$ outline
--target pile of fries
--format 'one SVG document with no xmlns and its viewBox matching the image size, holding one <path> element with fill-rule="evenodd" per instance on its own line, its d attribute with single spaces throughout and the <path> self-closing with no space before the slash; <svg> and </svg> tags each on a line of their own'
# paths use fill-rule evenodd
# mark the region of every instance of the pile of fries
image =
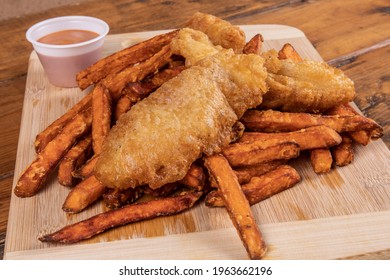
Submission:
<svg viewBox="0 0 390 280">
<path fill-rule="evenodd" d="M 323 114 L 295 113 L 255 109 L 247 111 L 235 128 L 235 140 L 219 154 L 202 158 L 195 162 L 182 180 L 165 185 L 155 191 L 145 186 L 123 190 L 106 188 L 94 175 L 94 167 L 105 139 L 115 121 L 136 103 L 146 97 L 164 83 L 185 69 L 184 59 L 171 53 L 169 43 L 178 31 L 176 30 L 155 37 L 115 53 L 101 60 L 78 74 L 77 79 L 81 90 L 93 85 L 93 90 L 68 111 L 36 136 L 35 145 L 37 156 L 20 177 L 14 191 L 18 197 L 34 196 L 44 185 L 45 179 L 58 167 L 58 183 L 71 188 L 62 208 L 67 213 L 78 213 L 99 200 L 103 201 L 111 210 L 75 224 L 65 227 L 54 233 L 41 237 L 40 241 L 70 243 L 81 241 L 113 227 L 160 216 L 175 214 L 190 208 L 203 196 L 207 207 L 225 207 L 251 259 L 259 259 L 266 253 L 266 246 L 251 210 L 250 206 L 292 187 L 302 180 L 298 171 L 288 164 L 289 160 L 298 157 L 304 151 L 308 151 L 314 171 L 319 174 L 329 172 L 333 166 L 344 166 L 352 162 L 355 144 L 367 145 L 371 139 L 382 137 L 382 128 L 374 121 L 360 115 L 347 104 L 338 106 Z M 245 46 L 244 53 L 261 54 L 262 36 L 257 34 Z M 302 59 L 290 44 L 286 44 L 279 52 L 279 58 L 298 61 Z M 138 198 L 147 196 L 152 198 L 138 203 Z"/>
</svg>

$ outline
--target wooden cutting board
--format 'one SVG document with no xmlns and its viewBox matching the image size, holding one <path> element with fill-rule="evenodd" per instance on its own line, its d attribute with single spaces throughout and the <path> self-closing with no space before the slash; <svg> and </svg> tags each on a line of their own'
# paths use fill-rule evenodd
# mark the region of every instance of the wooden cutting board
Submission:
<svg viewBox="0 0 390 280">
<path fill-rule="evenodd" d="M 365 147 L 356 147 L 354 162 L 346 167 L 335 168 L 328 174 L 318 175 L 313 172 L 308 157 L 304 155 L 292 163 L 304 179 L 298 185 L 252 207 L 268 247 L 267 259 L 334 259 L 366 254 L 370 252 L 387 250 L 390 257 L 390 152 L 382 141 L 378 140 Z M 177 215 L 140 222 L 116 228 L 79 244 L 63 245 L 40 243 L 38 237 L 106 210 L 99 202 L 78 215 L 67 215 L 60 209 L 69 190 L 58 184 L 54 174 L 43 190 L 34 197 L 21 199 L 12 194 L 4 258 L 9 259 L 247 259 L 246 252 L 225 210 L 205 207 L 203 201 L 188 211 Z M 33 142 L 36 134 L 61 115 L 88 92 L 77 89 L 63 89 L 50 85 L 35 52 L 30 57 L 15 174 L 14 185 L 23 170 L 35 157 Z M 301 31 L 291 27 L 279 25 L 242 26 L 248 39 L 260 32 L 265 40 L 264 49 L 280 49 L 284 43 L 290 42 L 303 57 L 315 60 L 322 60 L 319 54 Z M 111 35 L 107 37 L 104 51 L 106 55 L 167 30 L 163 31 Z"/>
</svg>

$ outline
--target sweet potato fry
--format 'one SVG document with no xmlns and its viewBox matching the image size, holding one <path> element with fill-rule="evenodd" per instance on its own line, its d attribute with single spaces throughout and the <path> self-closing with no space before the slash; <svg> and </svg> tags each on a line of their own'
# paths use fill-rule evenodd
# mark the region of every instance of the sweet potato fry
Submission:
<svg viewBox="0 0 390 280">
<path fill-rule="evenodd" d="M 172 61 L 169 61 L 167 68 L 160 71 L 151 77 L 150 79 L 153 85 L 158 86 L 158 87 L 162 85 L 169 80 L 175 77 L 187 68 L 184 63 L 184 59 L 183 61 L 178 60 L 174 60 L 174 59 L 178 59 L 173 56 L 171 57 Z"/>
<path fill-rule="evenodd" d="M 132 82 L 127 84 L 122 91 L 122 94 L 118 101 L 116 105 L 115 114 L 116 121 L 121 115 L 125 113 L 136 103 L 146 97 L 164 83 L 177 75 L 186 68 L 182 65 L 174 66 L 174 68 L 168 68 L 158 72 L 154 75 L 143 80 L 138 82 Z"/>
<path fill-rule="evenodd" d="M 290 59 L 295 62 L 300 62 L 304 60 L 302 58 L 290 43 L 286 43 L 278 53 L 278 58 L 282 60 L 283 59 Z"/>
<path fill-rule="evenodd" d="M 262 47 L 263 41 L 264 41 L 262 36 L 261 34 L 257 34 L 249 40 L 245 45 L 243 49 L 243 53 L 246 54 L 255 54 L 260 55 Z"/>
<path fill-rule="evenodd" d="M 377 127 L 376 127 L 372 130 L 362 130 L 350 131 L 349 134 L 353 140 L 357 143 L 365 146 L 369 143 L 371 139 L 375 140 L 383 136 L 383 131 L 382 127 L 378 125 Z M 327 115 L 338 115 L 349 116 L 360 115 L 359 113 L 348 104 L 342 104 L 342 105 L 334 107 L 326 112 Z"/>
<path fill-rule="evenodd" d="M 282 142 L 288 141 L 297 143 L 301 150 L 307 150 L 312 149 L 329 147 L 334 146 L 342 142 L 341 136 L 335 131 L 333 129 L 323 125 L 319 125 L 317 126 L 309 127 L 305 129 L 298 130 L 298 131 L 274 133 L 250 132 L 245 132 L 238 142 L 243 143 L 248 142 L 259 141 L 272 140 Z"/>
<path fill-rule="evenodd" d="M 118 100 L 115 106 L 115 110 L 114 114 L 115 116 L 115 120 L 118 120 L 120 117 L 121 116 L 130 110 L 131 108 L 135 103 L 126 95 L 122 95 Z"/>
<path fill-rule="evenodd" d="M 211 176 L 208 176 L 208 181 L 210 189 L 210 190 L 217 189 L 218 189 L 218 185 L 216 180 Z"/>
<path fill-rule="evenodd" d="M 93 99 L 92 97 L 92 143 L 94 154 L 99 155 L 102 149 L 103 143 L 110 130 L 111 126 L 111 97 L 109 92 L 102 84 L 97 84 L 92 92 Z"/>
<path fill-rule="evenodd" d="M 298 183 L 301 179 L 298 173 L 295 169 L 290 166 L 286 165 L 282 165 L 270 171 L 265 173 L 260 176 L 255 176 L 247 183 L 242 185 L 242 190 L 248 200 L 250 205 L 253 205 L 293 186 Z M 223 200 L 219 191 L 215 190 L 207 194 L 205 202 L 206 206 L 216 207 L 220 207 L 224 206 Z"/>
<path fill-rule="evenodd" d="M 75 182 L 75 178 L 72 173 L 77 169 L 84 164 L 89 157 L 92 150 L 92 140 L 91 135 L 87 135 L 87 136 L 77 142 L 65 155 L 61 161 L 59 165 L 57 178 L 59 183 L 64 186 L 73 186 Z"/>
<path fill-rule="evenodd" d="M 98 155 L 93 155 L 84 165 L 72 172 L 73 177 L 75 177 L 81 179 L 85 179 L 93 175 L 94 168 L 96 163 L 98 159 Z"/>
<path fill-rule="evenodd" d="M 327 148 L 320 148 L 318 149 L 310 150 L 310 156 L 311 164 L 315 173 L 320 174 L 329 172 L 331 169 L 332 163 L 333 161 L 331 153 L 329 149 Z"/>
<path fill-rule="evenodd" d="M 231 166 L 235 167 L 253 165 L 268 162 L 275 160 L 286 159 L 290 159 L 299 156 L 300 148 L 298 144 L 294 142 L 288 141 L 281 141 L 278 139 L 270 139 L 263 141 L 259 141 L 239 143 L 234 143 L 230 145 L 222 150 L 222 154 L 226 157 Z"/>
<path fill-rule="evenodd" d="M 135 102 L 148 96 L 152 92 L 169 80 L 176 76 L 186 68 L 182 65 L 177 66 L 173 66 L 173 68 L 167 68 L 160 71 L 153 75 L 148 77 L 141 81 L 137 82 L 131 82 L 127 84 L 124 88 L 122 92 L 123 95 L 128 95 L 131 100 Z"/>
<path fill-rule="evenodd" d="M 122 91 L 122 96 L 127 96 L 131 102 L 135 103 L 142 99 L 146 97 L 152 92 L 158 88 L 161 84 L 155 84 L 152 77 L 150 77 L 138 82 L 133 82 L 127 83 L 123 90 Z M 162 72 L 158 72 L 157 74 L 153 76 L 153 77 L 157 75 Z"/>
<path fill-rule="evenodd" d="M 358 131 L 353 131 L 349 133 L 350 136 L 355 142 L 364 146 L 368 145 L 372 137 L 371 134 L 371 132 L 366 130 L 360 130 Z"/>
<path fill-rule="evenodd" d="M 90 205 L 102 196 L 106 189 L 106 187 L 92 175 L 86 179 L 82 181 L 77 185 L 73 188 L 66 198 L 62 208 L 65 212 L 70 213 L 76 213 L 80 212 Z"/>
<path fill-rule="evenodd" d="M 342 142 L 338 145 L 332 148 L 331 152 L 336 166 L 345 166 L 351 163 L 354 159 L 353 144 L 352 138 L 347 134 L 342 134 Z"/>
<path fill-rule="evenodd" d="M 272 160 L 274 161 L 247 166 L 235 168 L 234 171 L 237 177 L 240 184 L 244 184 L 249 182 L 250 181 L 252 177 L 257 177 L 262 175 L 272 170 L 277 168 L 279 166 L 284 164 L 288 161 L 286 160 Z"/>
<path fill-rule="evenodd" d="M 245 130 L 245 126 L 239 121 L 238 121 L 233 125 L 232 130 L 230 140 L 231 143 L 235 142 L 242 137 L 243 134 Z"/>
<path fill-rule="evenodd" d="M 323 113 L 326 115 L 343 115 L 348 116 L 357 115 L 358 113 L 348 104 L 341 104 L 330 109 Z"/>
<path fill-rule="evenodd" d="M 51 141 L 44 148 L 37 156 L 34 160 L 25 170 L 20 177 L 15 187 L 14 192 L 18 197 L 29 197 L 35 195 L 41 188 L 46 178 L 55 168 L 65 154 L 80 137 L 90 130 L 92 121 L 91 108 L 89 108 L 84 111 L 76 115 L 72 120 L 67 123 L 60 133 Z"/>
<path fill-rule="evenodd" d="M 92 94 L 88 94 L 77 103 L 69 110 L 59 118 L 53 122 L 45 129 L 37 135 L 34 143 L 35 149 L 37 153 L 41 152 L 48 143 L 57 136 L 67 123 L 78 114 L 83 111 L 87 109 L 88 107 L 92 106 Z"/>
<path fill-rule="evenodd" d="M 229 214 L 230 218 L 238 233 L 250 259 L 260 259 L 266 252 L 266 246 L 259 228 L 256 222 L 247 199 L 246 198 L 243 192 L 235 174 L 226 158 L 221 155 L 214 155 L 205 158 L 205 166 L 208 170 L 210 174 L 216 181 L 226 209 Z"/>
<path fill-rule="evenodd" d="M 156 197 L 165 197 L 171 195 L 177 190 L 179 189 L 181 185 L 177 182 L 172 182 L 174 183 L 168 183 L 156 189 L 153 189 L 148 186 L 145 186 L 142 188 L 144 193 Z"/>
<path fill-rule="evenodd" d="M 205 176 L 204 171 L 202 167 L 194 163 L 193 163 L 184 178 L 178 181 L 180 183 L 186 186 L 194 189 L 198 191 L 199 191 L 203 190 L 205 182 L 206 177 Z"/>
<path fill-rule="evenodd" d="M 120 116 L 130 110 L 132 106 L 142 99 L 146 97 L 152 92 L 160 86 L 153 83 L 150 78 L 142 81 L 128 83 L 122 91 L 122 96 L 118 99 L 115 110 L 115 119 L 118 120 Z"/>
<path fill-rule="evenodd" d="M 141 196 L 143 192 L 141 188 L 130 188 L 123 190 L 111 188 L 107 188 L 107 189 L 103 195 L 103 200 L 107 208 L 116 209 L 125 205 L 132 203 L 138 199 Z"/>
<path fill-rule="evenodd" d="M 170 60 L 172 55 L 171 50 L 169 45 L 166 45 L 158 52 L 147 60 L 140 63 L 134 66 L 128 67 L 116 74 L 108 76 L 101 82 L 106 86 L 110 92 L 113 101 L 117 101 L 120 97 L 122 91 L 128 82 L 136 82 L 142 80 L 149 75 L 153 73 L 167 64 Z"/>
<path fill-rule="evenodd" d="M 125 225 L 130 223 L 162 216 L 172 215 L 191 208 L 200 197 L 202 193 L 200 192 L 188 192 L 181 195 L 172 197 L 162 198 L 141 203 L 127 205 L 121 208 L 102 213 L 80 222 L 65 227 L 54 233 L 43 236 L 39 238 L 40 241 L 45 242 L 73 243 L 90 238 L 95 235 L 117 226 Z"/>
<path fill-rule="evenodd" d="M 245 125 L 246 129 L 253 131 L 272 132 L 284 132 L 293 131 L 317 125 L 324 125 L 333 129 L 339 133 L 361 130 L 382 130 L 382 128 L 374 121 L 359 115 L 348 116 L 334 115 L 320 115 L 305 113 L 290 113 L 271 110 L 262 111 L 258 110 L 248 110 L 240 120 Z"/>
<path fill-rule="evenodd" d="M 82 71 L 78 73 L 76 78 L 80 88 L 84 89 L 93 84 L 95 84 L 107 76 L 118 73 L 128 66 L 141 62 L 148 59 L 160 50 L 164 46 L 168 44 L 178 31 L 174 31 L 156 36 L 150 39 L 124 49 L 104 58 Z"/>
<path fill-rule="evenodd" d="M 339 115 L 352 116 L 358 114 L 349 104 L 341 104 L 343 105 L 336 106 L 325 112 L 325 115 Z M 356 138 L 356 142 L 365 146 L 366 145 L 370 142 L 371 136 L 371 132 L 364 130 L 360 130 L 356 131 L 352 131 L 348 133 L 351 135 L 352 139 Z"/>
</svg>

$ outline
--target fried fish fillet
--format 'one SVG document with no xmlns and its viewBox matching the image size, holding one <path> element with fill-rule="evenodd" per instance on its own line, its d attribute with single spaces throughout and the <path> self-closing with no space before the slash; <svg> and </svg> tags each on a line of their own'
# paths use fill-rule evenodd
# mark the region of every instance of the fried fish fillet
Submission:
<svg viewBox="0 0 390 280">
<path fill-rule="evenodd" d="M 125 188 L 147 185 L 155 189 L 167 183 L 182 179 L 186 174 L 192 163 L 204 153 L 208 155 L 218 152 L 229 143 L 234 123 L 240 118 L 247 109 L 252 108 L 261 103 L 263 94 L 267 91 L 265 81 L 267 74 L 263 64 L 263 59 L 257 55 L 234 54 L 233 50 L 223 50 L 213 55 L 207 57 L 164 84 L 148 97 L 133 106 L 131 110 L 121 117 L 110 132 L 105 142 L 95 169 L 95 176 L 104 184 L 110 187 Z"/>
<path fill-rule="evenodd" d="M 279 60 L 275 51 L 270 51 L 262 55 L 267 58 L 265 65 L 268 71 L 267 83 L 269 87 L 269 91 L 265 94 L 260 108 L 265 109 L 276 109 L 291 112 L 313 112 L 315 113 L 322 112 L 340 104 L 344 104 L 352 101 L 355 95 L 354 83 L 340 70 L 330 66 L 324 62 L 305 60 L 299 62 L 295 62 L 290 59 Z"/>
<path fill-rule="evenodd" d="M 205 14 L 200 12 L 196 12 L 189 21 L 186 26 L 192 29 L 201 31 L 207 35 L 213 43 L 215 45 L 219 45 L 227 49 L 231 48 L 237 53 L 242 53 L 244 47 L 246 42 L 246 39 L 244 31 L 228 22 L 217 17 L 209 14 Z"/>
<path fill-rule="evenodd" d="M 172 40 L 170 44 L 171 53 L 183 56 L 185 59 L 185 63 L 187 67 L 189 67 L 196 64 L 203 59 L 210 56 L 216 54 L 223 49 L 219 46 L 215 46 L 210 39 L 205 33 L 189 28 L 182 28 Z"/>
</svg>

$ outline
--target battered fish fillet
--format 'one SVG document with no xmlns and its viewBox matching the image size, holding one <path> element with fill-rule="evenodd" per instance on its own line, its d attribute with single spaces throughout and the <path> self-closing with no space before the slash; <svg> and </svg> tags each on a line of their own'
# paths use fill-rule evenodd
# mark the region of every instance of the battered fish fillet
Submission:
<svg viewBox="0 0 390 280">
<path fill-rule="evenodd" d="M 234 52 L 238 53 L 242 53 L 244 47 L 246 42 L 246 39 L 244 31 L 228 22 L 217 17 L 212 15 L 196 12 L 189 21 L 186 25 L 186 27 L 197 30 L 201 31 L 207 35 L 213 43 L 215 45 L 219 45 L 227 49 L 232 48 Z"/>
<path fill-rule="evenodd" d="M 185 59 L 185 63 L 187 67 L 189 67 L 196 64 L 203 59 L 218 53 L 223 48 L 214 45 L 206 34 L 200 31 L 195 30 L 190 28 L 182 28 L 178 33 L 172 40 L 170 44 L 170 49 L 173 54 L 182 55 Z"/>
<path fill-rule="evenodd" d="M 275 56 L 276 51 L 270 51 L 262 55 L 266 57 L 265 65 L 268 71 L 267 83 L 269 87 L 269 91 L 265 94 L 260 108 L 265 109 L 276 109 L 291 112 L 313 112 L 315 113 L 322 112 L 340 104 L 344 104 L 353 100 L 355 95 L 354 83 L 341 70 L 334 68 L 323 62 L 304 60 L 301 62 L 294 62 L 288 59 L 284 60 L 278 60 Z"/>
<path fill-rule="evenodd" d="M 147 185 L 154 189 L 170 182 L 174 182 L 183 178 L 192 163 L 204 153 L 208 155 L 218 152 L 231 141 L 232 127 L 247 109 L 252 108 L 261 103 L 262 96 L 267 90 L 265 82 L 267 74 L 261 57 L 256 55 L 243 55 L 234 54 L 232 50 L 224 50 L 202 60 L 196 65 L 182 72 L 177 76 L 164 84 L 148 97 L 138 103 L 128 112 L 120 118 L 107 137 L 95 169 L 95 176 L 104 184 L 110 187 L 125 188 Z"/>
</svg>

